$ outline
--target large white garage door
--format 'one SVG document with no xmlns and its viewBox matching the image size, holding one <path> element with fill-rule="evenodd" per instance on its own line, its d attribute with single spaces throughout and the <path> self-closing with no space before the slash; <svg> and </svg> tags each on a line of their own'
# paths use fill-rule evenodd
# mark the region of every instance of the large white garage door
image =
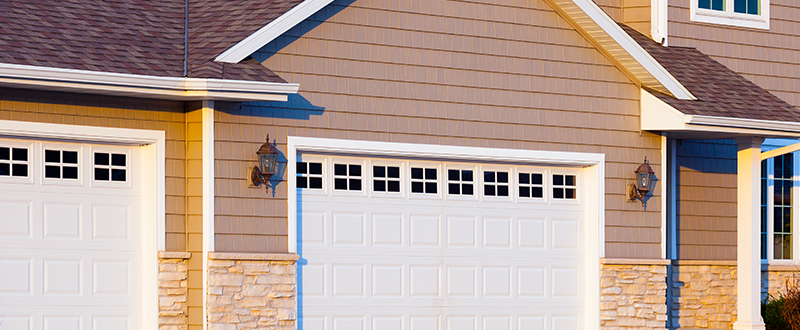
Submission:
<svg viewBox="0 0 800 330">
<path fill-rule="evenodd" d="M 397 329 L 426 330 L 583 329 L 584 298 L 582 177 L 579 169 L 528 166 L 301 155 L 297 163 L 298 225 L 299 330 L 393 330 Z"/>
<path fill-rule="evenodd" d="M 0 330 L 40 330 L 140 329 L 142 284 L 141 279 L 142 250 L 140 220 L 140 184 L 135 166 L 139 155 L 136 148 L 28 141 L 0 140 Z"/>
</svg>

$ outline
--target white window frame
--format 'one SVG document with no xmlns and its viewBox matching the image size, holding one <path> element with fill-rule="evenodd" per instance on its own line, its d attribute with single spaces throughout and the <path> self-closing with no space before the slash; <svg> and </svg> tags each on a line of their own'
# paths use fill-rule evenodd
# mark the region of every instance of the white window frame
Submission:
<svg viewBox="0 0 800 330">
<path fill-rule="evenodd" d="M 738 13 L 734 12 L 734 4 L 733 0 L 724 0 L 725 6 L 725 10 L 721 11 L 699 8 L 698 0 L 691 0 L 691 4 L 690 9 L 691 13 L 690 17 L 691 21 L 696 22 L 708 23 L 733 26 L 740 27 L 769 30 L 770 26 L 770 11 L 769 0 L 760 0 L 760 15 Z"/>
<path fill-rule="evenodd" d="M 800 228 L 800 195 L 800 151 L 784 155 L 793 157 L 792 194 L 792 259 L 774 259 L 774 165 L 775 157 L 766 160 L 767 172 L 767 233 L 766 237 L 767 259 L 762 259 L 762 264 L 781 265 L 800 265 L 800 245 L 797 240 L 797 229 Z M 786 146 L 797 143 L 797 140 L 769 140 L 762 145 L 762 150 L 766 151 Z"/>
</svg>

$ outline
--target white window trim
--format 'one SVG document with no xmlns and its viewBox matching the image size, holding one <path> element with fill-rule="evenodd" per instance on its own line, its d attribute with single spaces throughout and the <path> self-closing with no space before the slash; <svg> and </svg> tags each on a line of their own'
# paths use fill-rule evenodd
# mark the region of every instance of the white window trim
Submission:
<svg viewBox="0 0 800 330">
<path fill-rule="evenodd" d="M 158 329 L 158 252 L 165 249 L 165 144 L 165 132 L 161 131 L 55 124 L 5 120 L 0 120 L 0 138 L 42 139 L 86 143 L 108 143 L 120 145 L 141 146 L 141 162 L 156 165 L 142 168 L 142 228 L 151 228 L 151 232 L 143 231 L 143 255 L 145 259 L 142 265 L 143 284 L 142 329 Z"/>
<path fill-rule="evenodd" d="M 768 163 L 767 211 L 767 259 L 761 259 L 762 264 L 789 266 L 800 265 L 800 242 L 797 241 L 797 228 L 800 228 L 800 201 L 800 152 L 794 152 L 785 155 L 793 157 L 792 201 L 792 259 L 774 259 L 774 194 L 769 194 L 774 188 L 774 157 L 764 160 Z M 796 144 L 798 140 L 782 140 L 768 139 L 762 146 L 762 150 L 767 151 L 791 145 Z"/>
<path fill-rule="evenodd" d="M 402 158 L 428 158 L 437 159 L 540 164 L 577 166 L 582 168 L 582 188 L 579 192 L 585 204 L 584 251 L 585 283 L 584 300 L 585 312 L 584 329 L 596 329 L 600 321 L 600 288 L 598 279 L 600 275 L 600 259 L 605 256 L 605 154 L 595 153 L 564 152 L 453 146 L 381 142 L 299 137 L 288 136 L 287 143 L 288 192 L 296 192 L 296 164 L 298 153 L 303 151 L 336 154 L 353 154 L 363 156 L 384 156 Z M 297 193 L 290 193 L 288 197 L 288 253 L 297 253 Z"/>
<path fill-rule="evenodd" d="M 698 0 L 691 0 L 691 13 L 690 17 L 691 21 L 749 28 L 762 29 L 769 30 L 770 26 L 770 11 L 769 0 L 760 0 L 760 15 L 735 13 L 733 9 L 734 7 L 733 0 L 725 0 L 725 11 L 719 11 L 699 8 Z"/>
</svg>

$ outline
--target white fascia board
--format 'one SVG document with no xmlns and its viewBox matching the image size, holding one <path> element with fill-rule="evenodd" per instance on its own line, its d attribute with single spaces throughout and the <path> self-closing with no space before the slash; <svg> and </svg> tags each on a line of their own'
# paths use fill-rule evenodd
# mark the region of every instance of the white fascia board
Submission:
<svg viewBox="0 0 800 330">
<path fill-rule="evenodd" d="M 774 131 L 796 133 L 800 133 L 800 123 L 792 122 L 786 122 L 765 120 L 720 117 L 697 115 L 685 115 L 685 121 L 687 124 L 694 125 L 717 126 L 752 129 L 770 131 Z"/>
<path fill-rule="evenodd" d="M 305 0 L 290 10 L 222 53 L 214 60 L 218 62 L 233 63 L 238 63 L 301 22 L 317 12 L 332 2 L 334 0 Z"/>
<path fill-rule="evenodd" d="M 196 100 L 255 101 L 285 101 L 288 94 L 298 93 L 299 84 L 213 79 L 153 76 L 102 72 L 0 63 L 0 85 L 15 87 L 110 95 L 117 95 L 185 101 Z"/>
<path fill-rule="evenodd" d="M 690 100 L 697 99 L 673 76 L 635 41 L 611 18 L 591 0 L 550 0 L 568 16 L 634 76 L 646 86 L 656 89 L 665 91 L 679 99 Z"/>
</svg>

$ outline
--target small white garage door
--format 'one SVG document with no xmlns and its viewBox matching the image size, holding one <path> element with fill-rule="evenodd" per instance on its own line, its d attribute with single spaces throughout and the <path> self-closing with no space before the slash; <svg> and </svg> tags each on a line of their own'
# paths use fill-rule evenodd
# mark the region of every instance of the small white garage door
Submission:
<svg viewBox="0 0 800 330">
<path fill-rule="evenodd" d="M 40 330 L 140 329 L 142 280 L 141 272 L 142 250 L 140 220 L 140 185 L 136 176 L 136 162 L 139 156 L 136 148 L 28 141 L 0 140 L 0 330 Z"/>
<path fill-rule="evenodd" d="M 426 330 L 583 329 L 584 298 L 582 177 L 579 169 L 527 166 L 300 155 L 297 165 L 298 225 L 299 330 Z"/>
</svg>

